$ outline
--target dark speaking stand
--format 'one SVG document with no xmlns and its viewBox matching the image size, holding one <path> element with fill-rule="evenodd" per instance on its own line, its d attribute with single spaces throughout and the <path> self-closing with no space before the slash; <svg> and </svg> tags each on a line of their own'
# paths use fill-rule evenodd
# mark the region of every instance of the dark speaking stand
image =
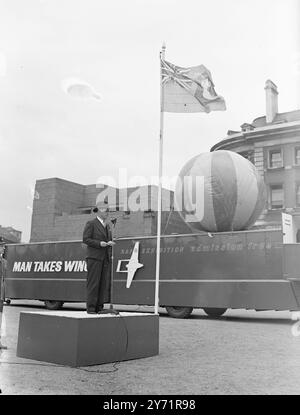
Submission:
<svg viewBox="0 0 300 415">
<path fill-rule="evenodd" d="M 20 313 L 17 353 L 18 357 L 36 360 L 74 367 L 103 364 L 153 356 L 159 354 L 159 314 L 128 312 L 119 312 L 113 308 L 113 283 L 114 261 L 114 250 L 112 245 L 110 275 L 110 307 L 99 314 L 89 314 L 84 311 L 59 311 L 25 312 Z M 122 283 L 127 284 L 125 279 Z M 114 228 L 116 220 L 113 224 Z"/>
</svg>

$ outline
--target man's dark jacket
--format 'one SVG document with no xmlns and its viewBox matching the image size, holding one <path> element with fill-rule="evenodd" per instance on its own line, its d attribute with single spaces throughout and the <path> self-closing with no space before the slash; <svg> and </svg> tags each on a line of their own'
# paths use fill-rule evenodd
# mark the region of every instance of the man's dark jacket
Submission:
<svg viewBox="0 0 300 415">
<path fill-rule="evenodd" d="M 87 245 L 87 249 L 86 258 L 89 258 L 98 260 L 102 260 L 106 259 L 109 260 L 110 252 L 111 251 L 110 247 L 101 247 L 100 244 L 101 241 L 107 242 L 112 240 L 111 230 L 107 224 L 105 228 L 100 222 L 99 219 L 96 218 L 86 223 L 83 234 L 83 243 Z"/>
</svg>

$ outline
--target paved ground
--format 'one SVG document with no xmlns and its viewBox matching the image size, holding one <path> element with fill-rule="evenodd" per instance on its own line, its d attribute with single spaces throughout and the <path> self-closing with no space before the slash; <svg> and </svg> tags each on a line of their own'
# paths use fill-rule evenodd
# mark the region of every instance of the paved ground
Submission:
<svg viewBox="0 0 300 415">
<path fill-rule="evenodd" d="M 38 310 L 38 302 L 15 301 L 11 306 L 5 306 L 5 337 L 1 340 L 9 349 L 2 352 L 0 358 L 0 385 L 3 394 L 182 394 L 300 394 L 300 337 L 293 336 L 291 331 L 293 323 L 290 312 L 259 312 L 240 310 L 230 310 L 221 318 L 217 320 L 208 319 L 201 310 L 195 311 L 189 319 L 183 320 L 173 319 L 162 313 L 160 320 L 160 353 L 156 357 L 123 362 L 116 365 L 110 364 L 85 368 L 97 372 L 91 373 L 83 370 L 65 367 L 43 366 L 38 362 L 16 357 L 16 349 L 19 314 L 21 310 Z M 66 309 L 83 309 L 82 305 L 77 304 Z M 122 311 L 129 308 L 119 307 Z M 148 311 L 146 307 L 139 311 Z M 131 310 L 138 309 L 132 306 Z M 34 363 L 39 365 L 28 365 Z"/>
</svg>

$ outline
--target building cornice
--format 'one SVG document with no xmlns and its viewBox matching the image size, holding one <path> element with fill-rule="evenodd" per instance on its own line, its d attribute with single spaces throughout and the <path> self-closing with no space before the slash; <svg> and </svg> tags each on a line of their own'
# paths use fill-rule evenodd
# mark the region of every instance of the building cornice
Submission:
<svg viewBox="0 0 300 415">
<path fill-rule="evenodd" d="M 242 131 L 236 134 L 231 134 L 231 135 L 212 146 L 210 151 L 213 151 L 221 149 L 224 147 L 246 144 L 253 141 L 258 141 L 269 140 L 271 135 L 276 135 L 280 133 L 284 133 L 285 134 L 300 131 L 300 121 L 295 121 L 291 122 L 286 122 L 278 124 L 272 124 L 265 126 L 256 128 L 252 130 L 248 131 Z"/>
</svg>

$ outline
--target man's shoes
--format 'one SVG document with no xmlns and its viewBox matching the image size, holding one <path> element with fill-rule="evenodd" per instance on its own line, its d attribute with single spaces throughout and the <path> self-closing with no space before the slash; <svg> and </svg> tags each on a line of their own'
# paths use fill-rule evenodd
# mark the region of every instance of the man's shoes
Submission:
<svg viewBox="0 0 300 415">
<path fill-rule="evenodd" d="M 103 306 L 104 305 L 100 306 L 96 309 L 96 313 L 99 314 L 102 310 L 103 312 Z"/>
<path fill-rule="evenodd" d="M 107 314 L 107 311 L 109 310 L 104 309 L 100 309 L 98 312 L 98 314 Z"/>
<path fill-rule="evenodd" d="M 87 310 L 87 314 L 96 314 L 98 313 L 94 310 Z"/>
<path fill-rule="evenodd" d="M 108 314 L 115 315 L 119 315 L 119 312 L 117 310 L 111 309 L 105 309 L 101 310 L 97 313 L 100 314 Z"/>
<path fill-rule="evenodd" d="M 114 309 L 110 309 L 108 310 L 107 310 L 109 314 L 116 315 L 120 315 L 120 312 Z"/>
</svg>

